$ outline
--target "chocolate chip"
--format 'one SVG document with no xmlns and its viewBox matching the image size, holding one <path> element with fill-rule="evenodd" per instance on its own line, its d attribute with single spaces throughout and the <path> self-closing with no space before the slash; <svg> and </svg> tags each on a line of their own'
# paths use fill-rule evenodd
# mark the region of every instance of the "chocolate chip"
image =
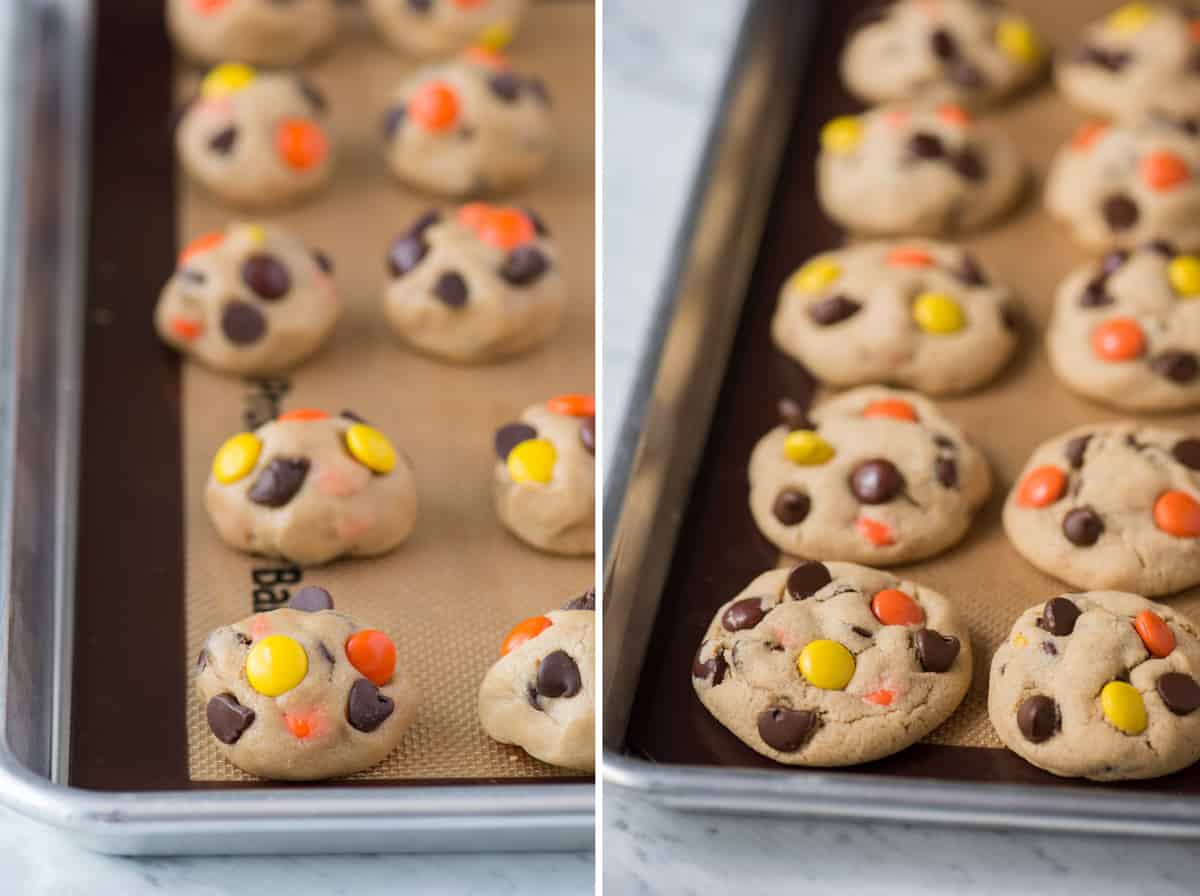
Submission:
<svg viewBox="0 0 1200 896">
<path fill-rule="evenodd" d="M 537 690 L 540 696 L 551 698 L 569 698 L 574 696 L 580 691 L 582 684 L 580 671 L 574 659 L 563 650 L 556 650 L 545 657 L 540 663 L 537 675 Z"/>
<path fill-rule="evenodd" d="M 1110 229 L 1115 232 L 1127 230 L 1136 224 L 1140 216 L 1138 207 L 1134 200 L 1123 194 L 1116 194 L 1105 199 L 1102 204 L 1102 214 Z"/>
<path fill-rule="evenodd" d="M 252 646 L 253 641 L 250 637 L 241 632 L 235 632 L 235 638 L 241 647 L 247 647 Z"/>
<path fill-rule="evenodd" d="M 208 144 L 211 150 L 220 154 L 225 155 L 231 153 L 236 143 L 238 135 L 237 127 L 229 126 L 219 132 L 211 138 Z"/>
<path fill-rule="evenodd" d="M 303 77 L 299 77 L 297 80 L 298 89 L 316 113 L 324 113 L 328 106 L 327 101 L 323 93 L 310 81 Z"/>
<path fill-rule="evenodd" d="M 950 162 L 952 168 L 961 176 L 968 180 L 977 182 L 983 180 L 986 175 L 986 167 L 981 157 L 972 149 L 967 147 L 951 157 Z"/>
<path fill-rule="evenodd" d="M 947 671 L 952 665 L 960 650 L 960 641 L 955 636 L 945 636 L 934 630 L 926 628 L 918 631 L 913 638 L 917 656 L 924 670 L 930 672 L 939 673 Z"/>
<path fill-rule="evenodd" d="M 780 421 L 790 430 L 805 429 L 816 429 L 815 425 L 809 418 L 806 411 L 806 406 L 793 399 L 785 397 L 780 399 L 777 405 L 777 410 Z"/>
<path fill-rule="evenodd" d="M 1176 715 L 1188 715 L 1200 707 L 1200 685 L 1191 675 L 1175 672 L 1168 672 L 1159 677 L 1156 683 L 1156 690 L 1168 709 Z"/>
<path fill-rule="evenodd" d="M 229 341 L 237 345 L 247 345 L 259 341 L 266 332 L 266 320 L 258 310 L 248 303 L 238 300 L 228 302 L 223 311 L 221 321 L 222 331 Z"/>
<path fill-rule="evenodd" d="M 1074 630 L 1081 611 L 1073 601 L 1066 597 L 1061 596 L 1050 599 L 1045 605 L 1041 616 L 1038 621 L 1038 626 L 1056 636 L 1070 636 Z"/>
<path fill-rule="evenodd" d="M 728 631 L 733 632 L 753 628 L 766 616 L 766 612 L 761 605 L 761 598 L 752 597 L 737 601 L 728 608 L 722 616 L 722 625 Z"/>
<path fill-rule="evenodd" d="M 334 268 L 333 263 L 329 256 L 323 251 L 314 249 L 312 252 L 313 259 L 322 272 L 326 274 L 331 274 Z"/>
<path fill-rule="evenodd" d="M 304 612 L 316 612 L 333 609 L 334 605 L 330 592 L 323 588 L 316 586 L 305 586 L 293 595 L 287 604 L 288 608 Z"/>
<path fill-rule="evenodd" d="M 516 286 L 526 286 L 535 282 L 543 276 L 550 267 L 550 261 L 541 250 L 532 245 L 523 245 L 515 248 L 509 252 L 500 270 L 500 276 L 507 282 Z"/>
<path fill-rule="evenodd" d="M 723 682 L 728 666 L 722 654 L 718 653 L 708 660 L 702 662 L 700 658 L 704 645 L 698 650 L 694 660 L 692 670 L 692 677 L 703 680 L 712 679 L 712 685 L 717 686 Z"/>
<path fill-rule="evenodd" d="M 390 272 L 396 278 L 407 274 L 415 268 L 425 256 L 428 250 L 426 242 L 418 235 L 405 235 L 396 239 L 390 247 L 388 259 Z"/>
<path fill-rule="evenodd" d="M 1017 726 L 1028 741 L 1035 743 L 1044 742 L 1054 735 L 1059 728 L 1060 722 L 1058 706 L 1054 700 L 1044 695 L 1036 695 L 1028 698 L 1022 702 L 1017 712 Z"/>
<path fill-rule="evenodd" d="M 1175 246 L 1166 240 L 1158 239 L 1145 244 L 1145 248 L 1155 252 L 1167 258 L 1173 258 L 1177 253 Z"/>
<path fill-rule="evenodd" d="M 802 746 L 816 726 L 817 718 L 815 713 L 807 710 L 796 710 L 780 707 L 775 707 L 761 712 L 757 718 L 757 727 L 759 735 L 767 745 L 780 752 L 794 752 Z"/>
<path fill-rule="evenodd" d="M 310 463 L 307 458 L 277 458 L 271 460 L 258 476 L 248 491 L 248 498 L 255 503 L 271 507 L 281 507 L 287 504 L 302 487 L 309 471 Z"/>
<path fill-rule="evenodd" d="M 895 465 L 888 460 L 877 458 L 860 463 L 852 472 L 850 478 L 850 488 L 854 495 L 865 504 L 873 505 L 885 503 L 893 499 L 903 490 L 905 482 L 903 476 Z"/>
<path fill-rule="evenodd" d="M 1064 454 L 1073 469 L 1078 469 L 1082 467 L 1087 447 L 1094 435 L 1089 433 L 1084 435 L 1072 438 L 1064 446 Z"/>
<path fill-rule="evenodd" d="M 386 139 L 391 140 L 403 124 L 406 118 L 406 106 L 403 104 L 398 104 L 389 108 L 385 113 L 382 124 L 382 129 Z"/>
<path fill-rule="evenodd" d="M 940 28 L 933 31 L 930 37 L 931 50 L 936 57 L 944 61 L 953 59 L 958 56 L 958 49 L 957 42 L 951 33 L 945 29 Z"/>
<path fill-rule="evenodd" d="M 595 590 L 593 588 L 588 590 L 578 597 L 574 598 L 562 606 L 563 611 L 595 611 Z"/>
<path fill-rule="evenodd" d="M 1200 470 L 1200 439 L 1194 438 L 1186 438 L 1177 442 L 1172 449 L 1172 455 L 1176 461 L 1193 470 Z"/>
<path fill-rule="evenodd" d="M 1152 370 L 1170 381 L 1180 384 L 1186 384 L 1192 382 L 1200 371 L 1200 363 L 1194 353 L 1178 350 L 1167 350 L 1152 358 L 1149 363 Z"/>
<path fill-rule="evenodd" d="M 1058 652 L 1057 648 L 1053 642 L 1048 640 L 1042 642 L 1041 647 L 1042 651 L 1054 657 Z"/>
<path fill-rule="evenodd" d="M 956 461 L 952 458 L 942 457 L 938 457 L 935 461 L 935 475 L 938 481 L 946 488 L 957 488 L 958 484 L 958 470 Z"/>
<path fill-rule="evenodd" d="M 359 678 L 350 688 L 347 704 L 347 718 L 350 725 L 357 730 L 366 733 L 373 731 L 381 725 L 394 711 L 394 701 L 381 693 L 375 684 L 364 678 Z"/>
<path fill-rule="evenodd" d="M 828 569 L 824 564 L 814 561 L 807 561 L 795 566 L 788 575 L 786 587 L 788 595 L 797 600 L 806 598 L 811 596 L 833 581 Z"/>
<path fill-rule="evenodd" d="M 589 416 L 583 420 L 580 426 L 580 441 L 591 456 L 595 454 L 595 416 Z"/>
<path fill-rule="evenodd" d="M 335 656 L 323 642 L 318 642 L 318 649 L 325 661 L 333 666 L 336 662 Z"/>
<path fill-rule="evenodd" d="M 1101 261 L 1101 269 L 1106 276 L 1109 276 L 1116 272 L 1127 260 L 1129 256 L 1129 252 L 1124 250 L 1115 250 L 1106 254 Z"/>
<path fill-rule="evenodd" d="M 988 281 L 985 273 L 975 258 L 968 253 L 964 253 L 961 262 L 957 275 L 962 280 L 969 285 L 978 286 L 987 285 Z"/>
<path fill-rule="evenodd" d="M 240 703 L 232 693 L 223 693 L 215 696 L 209 700 L 206 709 L 206 718 L 211 731 L 220 741 L 228 745 L 235 744 L 255 720 L 255 712 Z"/>
<path fill-rule="evenodd" d="M 242 280 L 256 295 L 265 300 L 272 301 L 282 299 L 291 290 L 291 279 L 287 269 L 279 260 L 268 254 L 258 253 L 248 257 L 243 263 L 241 271 Z"/>
<path fill-rule="evenodd" d="M 515 102 L 519 97 L 521 86 L 521 79 L 514 73 L 509 70 L 496 73 L 489 77 L 488 86 L 494 95 L 505 102 Z"/>
<path fill-rule="evenodd" d="M 1101 307 L 1112 304 L 1113 300 L 1107 291 L 1105 276 L 1094 277 L 1089 281 L 1079 299 L 1080 307 Z"/>
<path fill-rule="evenodd" d="M 808 495 L 793 489 L 786 489 L 777 496 L 773 505 L 773 512 L 777 520 L 785 526 L 790 526 L 802 523 L 811 510 L 811 500 Z"/>
<path fill-rule="evenodd" d="M 925 132 L 919 132 L 912 135 L 908 143 L 908 148 L 910 153 L 920 159 L 934 159 L 941 158 L 945 153 L 943 143 L 937 135 Z"/>
<path fill-rule="evenodd" d="M 433 295 L 449 307 L 454 308 L 463 308 L 468 302 L 468 289 L 465 279 L 458 273 L 454 271 L 449 271 L 440 275 L 433 288 Z"/>
<path fill-rule="evenodd" d="M 518 422 L 506 424 L 496 431 L 494 438 L 494 447 L 498 458 L 502 461 L 506 461 L 509 454 L 516 445 L 524 441 L 537 438 L 537 430 L 528 424 Z"/>
<path fill-rule="evenodd" d="M 1062 525 L 1064 536 L 1074 545 L 1084 547 L 1094 545 L 1104 531 L 1105 527 L 1099 515 L 1089 507 L 1072 509 L 1065 515 Z"/>
<path fill-rule="evenodd" d="M 830 326 L 840 322 L 856 314 L 862 308 L 861 304 L 841 295 L 837 295 L 812 304 L 808 308 L 809 317 L 820 326 Z"/>
</svg>

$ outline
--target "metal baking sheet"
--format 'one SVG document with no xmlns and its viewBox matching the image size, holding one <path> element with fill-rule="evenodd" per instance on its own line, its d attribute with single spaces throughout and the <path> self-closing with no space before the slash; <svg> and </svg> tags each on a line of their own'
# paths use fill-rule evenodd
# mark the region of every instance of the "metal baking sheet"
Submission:
<svg viewBox="0 0 1200 896">
<path fill-rule="evenodd" d="M 709 168 L 697 187 L 692 228 L 680 243 L 678 277 L 667 304 L 674 311 L 656 356 L 646 359 L 640 441 L 630 464 L 623 505 L 609 537 L 605 589 L 605 703 L 603 772 L 607 783 L 636 789 L 665 806 L 749 813 L 897 819 L 955 824 L 1191 837 L 1200 836 L 1200 767 L 1152 781 L 1105 785 L 1061 779 L 1040 771 L 1004 749 L 924 742 L 885 760 L 846 770 L 787 769 L 757 755 L 710 718 L 695 697 L 686 670 L 712 611 L 760 571 L 777 564 L 780 555 L 756 530 L 745 507 L 745 464 L 752 441 L 774 423 L 774 402 L 783 395 L 810 399 L 817 384 L 771 347 L 767 330 L 780 282 L 802 258 L 838 244 L 842 237 L 817 206 L 812 183 L 817 131 L 824 120 L 855 108 L 837 81 L 837 58 L 860 3 L 795 4 L 760 0 L 749 10 L 723 113 L 711 139 Z M 1040 10 L 1022 3 L 1035 19 L 1053 23 L 1061 35 L 1103 12 L 1104 4 L 1079 0 Z M 786 149 L 768 184 L 755 175 L 770 162 L 772 120 L 791 132 Z M 779 51 L 779 31 L 810 35 L 809 52 L 797 55 Z M 767 107 L 752 100 L 764 69 L 775 90 Z M 1012 382 L 1027 373 L 1029 355 L 1040 350 L 1032 329 Z M 1065 246 L 1045 267 L 1053 273 L 1079 259 Z M 1023 296 L 1041 318 L 1049 296 Z M 1013 266 L 1012 244 L 988 246 Z M 777 84 L 797 84 L 795 102 L 778 94 Z M 749 111 L 760 113 L 749 133 L 738 124 Z M 731 203 L 731 184 L 740 186 L 739 206 Z M 986 388 L 972 402 L 988 401 Z"/>
<path fill-rule="evenodd" d="M 136 764 L 114 756 L 104 713 L 137 719 L 178 712 L 181 684 L 162 685 L 157 668 L 172 668 L 184 642 L 178 607 L 155 618 L 154 601 L 179 590 L 179 547 L 161 531 L 181 525 L 181 490 L 153 488 L 122 461 L 117 479 L 120 498 L 77 520 L 80 469 L 103 475 L 92 453 L 79 456 L 84 419 L 89 432 L 114 432 L 131 453 L 179 452 L 178 364 L 162 378 L 133 375 L 119 352 L 100 353 L 84 339 L 85 328 L 110 326 L 112 309 L 85 304 L 84 295 L 126 289 L 151 302 L 157 288 L 141 259 L 173 256 L 176 242 L 172 224 L 174 162 L 167 137 L 171 60 L 161 23 L 162 0 L 32 0 L 3 11 L 17 18 L 2 59 L 22 74 L 22 97 L 2 130 L 13 160 L 3 175 L 4 262 L 0 330 L 5 377 L 0 445 L 0 564 L 0 799 L 16 810 L 58 827 L 90 849 L 128 854 L 486 851 L 589 848 L 592 844 L 594 787 L 590 780 L 537 785 L 520 782 L 271 786 L 182 784 L 181 762 Z M 124 599 L 76 574 L 76 545 L 86 558 L 89 538 L 117 545 L 110 533 L 123 529 L 141 534 L 134 568 L 114 549 L 111 571 L 134 586 Z M 106 662 L 106 657 L 141 657 L 124 688 L 81 696 L 78 685 L 90 667 L 72 661 Z M 161 122 L 164 133 L 119 132 L 139 103 Z M 106 613 L 132 622 L 97 635 L 95 616 Z M 104 575 L 105 567 L 92 558 L 89 575 Z M 157 191 L 137 188 L 149 180 L 168 187 Z M 93 60 L 97 27 L 103 47 Z"/>
</svg>

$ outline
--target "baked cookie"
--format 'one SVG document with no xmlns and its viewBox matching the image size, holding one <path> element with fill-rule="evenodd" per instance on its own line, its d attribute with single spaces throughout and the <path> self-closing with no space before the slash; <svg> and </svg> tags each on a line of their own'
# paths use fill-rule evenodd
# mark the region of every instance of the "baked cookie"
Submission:
<svg viewBox="0 0 1200 896">
<path fill-rule="evenodd" d="M 245 376 L 263 376 L 292 369 L 318 350 L 331 333 L 342 311 L 327 256 L 310 250 L 291 234 L 272 226 L 234 223 L 223 232 L 211 232 L 195 239 L 181 251 L 175 271 L 162 290 L 155 311 L 155 326 L 161 338 L 169 345 L 217 371 Z"/>
<path fill-rule="evenodd" d="M 691 681 L 701 701 L 713 716 L 754 751 L 788 765 L 839 766 L 858 764 L 891 755 L 918 741 L 948 718 L 965 696 L 971 681 L 972 661 L 969 632 L 952 603 L 940 594 L 884 572 L 848 563 L 805 562 L 790 569 L 776 569 L 761 575 L 717 612 L 694 659 Z"/>
<path fill-rule="evenodd" d="M 503 55 L 475 47 L 454 60 L 424 68 L 402 83 L 395 93 L 384 120 L 387 162 L 396 176 L 409 185 L 439 195 L 458 198 L 515 190 L 535 179 L 548 164 L 555 142 L 547 89 L 540 79 L 518 74 Z"/>
<path fill-rule="evenodd" d="M 264 66 L 287 66 L 297 64 L 331 41 L 337 32 L 336 0 L 289 0 L 281 3 L 274 0 L 166 0 L 167 25 L 175 46 L 185 55 L 207 65 L 229 60 Z"/>
<path fill-rule="evenodd" d="M 528 9 L 529 0 L 366 0 L 366 9 L 376 28 L 391 45 L 404 52 L 424 56 L 452 54 L 476 43 L 499 51 L 508 45 Z"/>
<path fill-rule="evenodd" d="M 909 240 L 866 244 L 825 253 L 807 261 L 784 285 L 771 327 L 776 347 L 802 364 L 823 382 L 838 387 L 875 383 L 890 383 L 911 387 L 932 395 L 967 391 L 990 380 L 1008 360 L 1017 343 L 1016 320 L 1009 288 L 992 283 L 970 254 L 949 244 Z"/>
<path fill-rule="evenodd" d="M 1169 243 L 1159 241 L 1131 250 L 1117 250 L 1069 275 L 1059 288 L 1046 340 L 1050 358 L 1057 375 L 1072 389 L 1095 400 L 1123 409 L 1138 411 L 1174 410 L 1200 406 L 1200 256 L 1178 254 Z"/>
<path fill-rule="evenodd" d="M 495 433 L 494 446 L 498 459 L 493 472 L 493 496 L 498 517 L 511 532 L 530 545 L 554 554 L 587 555 L 594 553 L 594 488 L 595 406 L 591 395 L 562 395 L 526 409 L 519 421 L 504 425 Z"/>
<path fill-rule="evenodd" d="M 870 104 L 910 99 L 949 102 L 979 108 L 1009 96 L 1031 82 L 1041 71 L 1045 58 L 1040 42 L 1027 20 L 999 4 L 982 0 L 901 0 L 894 4 L 871 7 L 861 18 L 846 47 L 841 60 L 842 77 L 850 91 Z"/>
<path fill-rule="evenodd" d="M 488 736 L 503 743 L 515 744 L 539 760 L 557 766 L 590 771 L 594 768 L 595 674 L 595 610 L 594 591 L 568 602 L 561 610 L 526 619 L 513 628 L 501 644 L 501 657 L 487 672 L 479 691 L 479 718 Z"/>
<path fill-rule="evenodd" d="M 485 362 L 520 354 L 540 345 L 558 329 L 565 308 L 566 286 L 559 269 L 558 252 L 541 220 L 532 211 L 471 203 L 451 215 L 428 211 L 392 242 L 387 261 L 393 279 L 384 294 L 384 310 L 395 332 L 410 345 L 429 354 L 459 362 Z"/>
<path fill-rule="evenodd" d="M 1078 588 L 1124 590 L 1152 596 L 1168 594 L 1200 583 L 1200 440 L 1170 429 L 1127 422 L 1077 428 L 1043 443 L 1033 453 L 1007 499 L 1003 516 L 1005 531 L 1016 549 L 1037 568 Z"/>
<path fill-rule="evenodd" d="M 349 775 L 377 764 L 397 746 L 415 716 L 419 700 L 415 681 L 396 668 L 396 646 L 384 632 L 367 628 L 349 615 L 335 611 L 328 591 L 311 585 L 298 591 L 287 608 L 260 613 L 214 631 L 199 654 L 197 685 L 210 729 L 228 760 L 250 774 L 277 780 L 314 780 Z"/>
<path fill-rule="evenodd" d="M 985 458 L 931 402 L 916 393 L 863 386 L 824 402 L 806 418 L 796 416 L 786 402 L 781 403 L 782 423 L 757 442 L 749 461 L 750 509 L 762 534 L 787 554 L 885 565 L 914 561 L 941 553 L 964 537 L 974 512 L 989 496 L 992 476 Z"/>
<path fill-rule="evenodd" d="M 1157 777 L 1184 768 L 1200 758 L 1200 691 L 1200 642 L 1194 624 L 1173 609 L 1133 594 L 1113 590 L 1061 595 L 1025 611 L 1015 622 L 1009 639 L 997 649 L 991 666 L 988 705 L 990 720 L 1005 745 L 1029 762 L 1056 775 L 1106 781 Z"/>
<path fill-rule="evenodd" d="M 348 411 L 335 418 L 319 410 L 303 409 L 289 412 L 251 432 L 239 433 L 225 442 L 215 456 L 205 494 L 207 511 L 221 538 L 232 547 L 250 553 L 282 558 L 303 566 L 320 565 L 343 556 L 372 556 L 392 550 L 407 538 L 416 524 L 418 501 L 411 463 L 382 433 Z"/>
<path fill-rule="evenodd" d="M 1055 67 L 1055 81 L 1067 100 L 1095 114 L 1114 119 L 1136 119 L 1148 112 L 1165 112 L 1177 115 L 1200 114 L 1200 49 L 1195 40 L 1198 16 L 1170 4 L 1131 2 L 1086 27 L 1075 47 L 1059 55 Z"/>
<path fill-rule="evenodd" d="M 1012 143 L 1005 136 L 980 129 L 959 105 L 945 104 L 938 106 L 885 105 L 856 116 L 842 116 L 829 121 L 821 131 L 821 149 L 817 163 L 817 185 L 820 202 L 826 213 L 839 225 L 853 232 L 896 236 L 947 235 L 978 229 L 994 220 L 1011 207 L 1021 193 L 1026 170 Z"/>
<path fill-rule="evenodd" d="M 1046 183 L 1045 200 L 1048 211 L 1070 228 L 1072 238 L 1087 248 L 1097 250 L 1115 247 L 1129 248 L 1151 240 L 1165 239 L 1185 249 L 1200 249 L 1200 121 L 1157 118 L 1134 125 L 1108 125 L 1093 122 L 1083 125 L 1055 157 Z"/>
<path fill-rule="evenodd" d="M 291 74 L 260 74 L 243 64 L 221 64 L 204 77 L 198 97 L 185 108 L 175 133 L 177 152 L 187 174 L 220 199 L 239 206 L 260 208 L 283 205 L 311 194 L 326 183 L 332 170 L 332 147 L 324 124 L 325 102 L 321 94 L 306 81 Z"/>
</svg>

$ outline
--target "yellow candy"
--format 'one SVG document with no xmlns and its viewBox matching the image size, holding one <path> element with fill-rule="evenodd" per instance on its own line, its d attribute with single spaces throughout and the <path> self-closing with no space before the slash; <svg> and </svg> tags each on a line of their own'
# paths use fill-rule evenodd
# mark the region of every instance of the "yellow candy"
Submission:
<svg viewBox="0 0 1200 896">
<path fill-rule="evenodd" d="M 1104 686 L 1100 695 L 1103 712 L 1107 721 L 1119 730 L 1127 734 L 1136 735 L 1144 731 L 1148 723 L 1146 710 L 1142 696 L 1131 684 L 1120 681 L 1112 681 Z"/>
<path fill-rule="evenodd" d="M 1192 297 L 1200 295 L 1200 258 L 1192 255 L 1181 255 L 1174 258 L 1168 266 L 1168 277 L 1172 287 L 1180 295 L 1186 297 Z"/>
<path fill-rule="evenodd" d="M 810 642 L 802 651 L 798 660 L 799 671 L 807 681 L 816 687 L 828 690 L 842 690 L 848 685 L 855 671 L 855 661 L 853 656 L 845 646 L 835 641 L 822 639 Z"/>
<path fill-rule="evenodd" d="M 276 697 L 296 687 L 305 677 L 308 666 L 306 653 L 301 645 L 294 639 L 283 635 L 271 635 L 255 643 L 247 658 L 245 669 L 248 682 L 258 692 L 269 697 Z"/>
<path fill-rule="evenodd" d="M 996 33 L 996 40 L 999 47 L 1012 58 L 1025 63 L 1034 63 L 1041 57 L 1041 51 L 1037 38 L 1027 23 L 1020 19 L 1006 19 L 997 26 Z"/>
<path fill-rule="evenodd" d="M 513 39 L 513 31 L 509 22 L 497 22 L 487 27 L 479 33 L 476 43 L 490 50 L 497 51 L 505 49 Z"/>
<path fill-rule="evenodd" d="M 238 481 L 250 473 L 254 468 L 261 452 L 262 444 L 258 437 L 251 433 L 241 433 L 230 438 L 221 446 L 213 460 L 212 474 L 220 484 L 228 484 Z"/>
<path fill-rule="evenodd" d="M 947 334 L 961 330 L 965 323 L 962 308 L 956 300 L 943 294 L 930 292 L 919 295 L 913 304 L 912 313 L 917 324 L 925 331 L 934 334 Z"/>
<path fill-rule="evenodd" d="M 266 233 L 265 229 L 262 225 L 254 224 L 248 224 L 243 227 L 243 232 L 246 237 L 248 242 L 255 246 L 260 246 L 266 241 Z"/>
<path fill-rule="evenodd" d="M 396 461 L 396 453 L 389 439 L 379 431 L 365 424 L 357 423 L 348 429 L 345 435 L 347 448 L 352 456 L 375 473 L 386 474 L 394 468 Z"/>
<path fill-rule="evenodd" d="M 1016 633 L 1012 639 L 1012 643 L 1015 647 L 1022 648 L 1026 647 L 1029 644 L 1027 639 L 1022 633 Z"/>
<path fill-rule="evenodd" d="M 1140 30 L 1146 25 L 1153 15 L 1151 7 L 1145 3 L 1135 2 L 1128 3 L 1111 13 L 1106 20 L 1108 27 L 1113 30 L 1121 33 L 1130 34 Z"/>
<path fill-rule="evenodd" d="M 510 475 L 514 482 L 523 483 L 536 483 L 545 484 L 551 481 L 557 457 L 556 449 L 552 443 L 544 439 L 534 438 L 520 442 L 510 452 L 507 459 L 507 467 Z"/>
<path fill-rule="evenodd" d="M 841 267 L 834 262 L 822 259 L 816 259 L 809 262 L 802 267 L 792 276 L 790 284 L 794 288 L 806 293 L 817 293 L 834 283 L 841 276 Z"/>
<path fill-rule="evenodd" d="M 820 133 L 820 141 L 824 150 L 835 153 L 844 154 L 853 151 L 861 141 L 863 129 L 861 121 L 855 116 L 839 116 L 826 123 Z"/>
<path fill-rule="evenodd" d="M 784 452 L 787 459 L 798 465 L 819 465 L 828 462 L 835 454 L 834 448 L 825 440 L 812 430 L 793 430 L 786 436 L 784 444 Z"/>
<path fill-rule="evenodd" d="M 202 96 L 209 99 L 217 99 L 225 97 L 246 87 L 255 79 L 256 73 L 254 69 L 241 63 L 226 63 L 216 67 L 207 74 L 202 81 L 200 91 Z"/>
</svg>

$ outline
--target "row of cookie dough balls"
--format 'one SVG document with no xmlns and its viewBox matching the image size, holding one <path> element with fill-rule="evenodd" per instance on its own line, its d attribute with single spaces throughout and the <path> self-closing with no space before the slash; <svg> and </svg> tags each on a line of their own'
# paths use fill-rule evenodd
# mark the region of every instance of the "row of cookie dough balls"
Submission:
<svg viewBox="0 0 1200 896">
<path fill-rule="evenodd" d="M 555 144 L 549 94 L 541 79 L 517 72 L 501 53 L 474 47 L 455 59 L 420 69 L 398 86 L 380 120 L 389 170 L 403 183 L 433 194 L 457 198 L 516 190 L 533 180 L 548 166 Z M 243 207 L 278 207 L 309 198 L 327 183 L 334 172 L 336 148 L 324 95 L 306 78 L 290 73 L 262 73 L 242 63 L 224 63 L 204 76 L 197 96 L 184 106 L 175 133 L 176 150 L 187 174 L 220 200 Z"/>
<path fill-rule="evenodd" d="M 935 591 L 877 570 L 847 562 L 811 562 L 762 574 L 717 611 L 697 651 L 691 672 L 694 690 L 710 714 L 759 754 L 788 765 L 846 766 L 883 758 L 916 743 L 949 718 L 967 694 L 972 675 L 971 635 L 953 603 Z M 1168 607 L 1124 591 L 1093 591 L 1060 596 L 1024 611 L 993 658 L 988 689 L 989 717 L 998 736 L 1009 748 L 1033 764 L 1061 776 L 1111 780 L 1159 777 L 1200 760 L 1200 634 L 1190 620 Z"/>
<path fill-rule="evenodd" d="M 308 585 L 297 592 L 285 608 L 259 613 L 210 633 L 197 659 L 197 684 L 209 729 L 227 760 L 250 774 L 274 780 L 314 780 L 351 775 L 379 763 L 399 746 L 418 714 L 421 694 L 415 680 L 397 660 L 396 643 L 384 631 L 366 627 L 353 616 L 335 610 L 331 595 L 323 588 Z M 590 591 L 558 610 L 520 622 L 503 641 L 499 660 L 486 672 L 479 689 L 478 715 L 484 731 L 498 742 L 516 745 L 548 764 L 589 771 L 594 767 L 595 599 Z"/>
</svg>

